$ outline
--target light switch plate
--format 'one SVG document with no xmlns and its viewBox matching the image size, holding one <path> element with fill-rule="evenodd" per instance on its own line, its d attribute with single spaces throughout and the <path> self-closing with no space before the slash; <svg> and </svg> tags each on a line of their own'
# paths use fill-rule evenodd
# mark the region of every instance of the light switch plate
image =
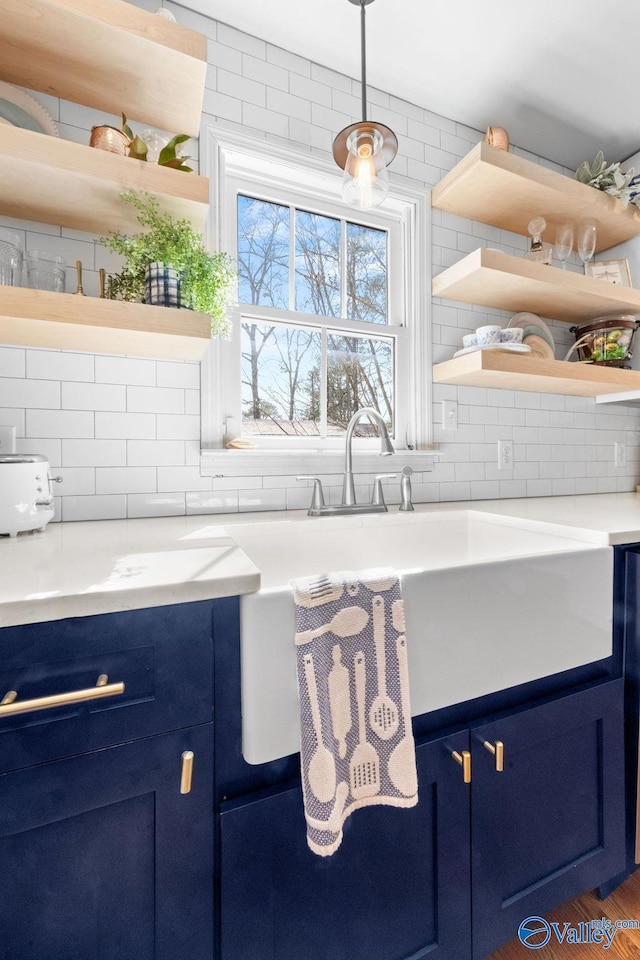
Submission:
<svg viewBox="0 0 640 960">
<path fill-rule="evenodd" d="M 16 453 L 16 427 L 14 426 L 0 425 L 0 455 Z"/>
</svg>

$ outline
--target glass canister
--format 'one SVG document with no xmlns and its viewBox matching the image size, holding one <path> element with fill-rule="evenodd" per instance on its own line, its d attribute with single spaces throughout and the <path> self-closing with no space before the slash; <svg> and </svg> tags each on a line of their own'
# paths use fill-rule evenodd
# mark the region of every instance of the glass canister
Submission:
<svg viewBox="0 0 640 960">
<path fill-rule="evenodd" d="M 20 235 L 8 230 L 0 229 L 0 284 L 18 286 L 22 286 L 23 266 L 23 256 L 22 241 Z"/>
<path fill-rule="evenodd" d="M 26 255 L 27 283 L 29 287 L 37 289 L 58 292 L 65 292 L 65 262 L 63 258 L 42 250 L 29 250 Z"/>
<path fill-rule="evenodd" d="M 621 315 L 598 318 L 588 323 L 570 328 L 577 340 L 565 358 L 569 358 L 571 353 L 577 350 L 579 360 L 595 364 L 626 368 L 630 367 L 631 363 L 633 340 L 639 323 L 634 315 Z"/>
</svg>

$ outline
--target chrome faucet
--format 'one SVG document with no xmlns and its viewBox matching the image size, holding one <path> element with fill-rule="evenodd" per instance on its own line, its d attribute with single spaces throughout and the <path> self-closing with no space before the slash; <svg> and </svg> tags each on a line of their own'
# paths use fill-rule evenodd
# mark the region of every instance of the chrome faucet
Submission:
<svg viewBox="0 0 640 960">
<path fill-rule="evenodd" d="M 297 480 L 312 480 L 314 484 L 312 503 L 308 511 L 309 516 L 341 515 L 355 513 L 371 513 L 387 511 L 382 490 L 382 480 L 395 477 L 395 474 L 383 474 L 376 476 L 372 493 L 371 502 L 367 504 L 357 504 L 356 499 L 352 463 L 352 439 L 356 423 L 363 417 L 367 416 L 377 424 L 381 443 L 380 456 L 388 456 L 395 452 L 383 419 L 375 409 L 366 407 L 355 412 L 348 424 L 345 441 L 345 464 L 341 505 L 325 505 L 321 481 L 319 477 L 305 475 L 297 477 Z"/>
<path fill-rule="evenodd" d="M 355 505 L 356 501 L 352 465 L 352 438 L 356 424 L 362 417 L 367 416 L 377 423 L 381 442 L 380 456 L 387 456 L 394 453 L 394 448 L 389 437 L 386 425 L 378 412 L 372 408 L 365 407 L 357 411 L 352 417 L 347 428 L 345 447 L 345 465 L 342 498 L 342 505 Z"/>
</svg>

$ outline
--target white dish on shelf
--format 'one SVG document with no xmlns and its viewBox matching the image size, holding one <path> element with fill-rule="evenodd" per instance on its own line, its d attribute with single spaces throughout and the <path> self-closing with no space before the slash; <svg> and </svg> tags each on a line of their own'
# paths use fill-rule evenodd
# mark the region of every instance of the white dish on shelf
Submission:
<svg viewBox="0 0 640 960">
<path fill-rule="evenodd" d="M 57 126 L 48 112 L 41 104 L 23 90 L 14 85 L 0 80 L 0 120 L 14 126 L 57 137 L 59 133 Z"/>
<path fill-rule="evenodd" d="M 478 345 L 460 349 L 453 354 L 453 358 L 481 350 L 498 350 L 516 353 L 531 353 L 531 348 L 525 344 L 515 343 L 495 343 L 486 345 Z"/>
</svg>

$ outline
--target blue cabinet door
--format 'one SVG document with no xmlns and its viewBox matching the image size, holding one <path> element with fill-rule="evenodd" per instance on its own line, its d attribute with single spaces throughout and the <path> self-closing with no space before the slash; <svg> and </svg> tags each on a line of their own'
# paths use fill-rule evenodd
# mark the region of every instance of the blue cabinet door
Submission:
<svg viewBox="0 0 640 960">
<path fill-rule="evenodd" d="M 471 732 L 473 762 L 472 849 L 473 918 L 473 957 L 480 960 L 517 933 L 520 923 L 529 916 L 542 915 L 568 898 L 600 884 L 618 873 L 624 865 L 624 830 L 623 683 L 619 679 L 533 708 L 511 717 L 477 727 Z M 494 758 L 483 744 L 504 742 L 504 772 L 496 772 Z"/>
<path fill-rule="evenodd" d="M 469 788 L 450 752 L 468 749 L 468 731 L 418 746 L 419 803 L 409 810 L 375 806 L 356 811 L 346 822 L 342 845 L 332 857 L 321 858 L 307 847 L 300 787 L 223 804 L 221 820 L 221 960 L 407 960 L 464 960 L 470 956 Z"/>
<path fill-rule="evenodd" d="M 213 863 L 212 783 L 212 724 L 193 728 L 0 775 L 0 861 L 3 878 L 0 887 L 0 958 L 9 960 L 211 960 L 213 953 L 212 883 Z M 190 750 L 195 753 L 191 793 L 180 794 L 182 752 Z"/>
</svg>

